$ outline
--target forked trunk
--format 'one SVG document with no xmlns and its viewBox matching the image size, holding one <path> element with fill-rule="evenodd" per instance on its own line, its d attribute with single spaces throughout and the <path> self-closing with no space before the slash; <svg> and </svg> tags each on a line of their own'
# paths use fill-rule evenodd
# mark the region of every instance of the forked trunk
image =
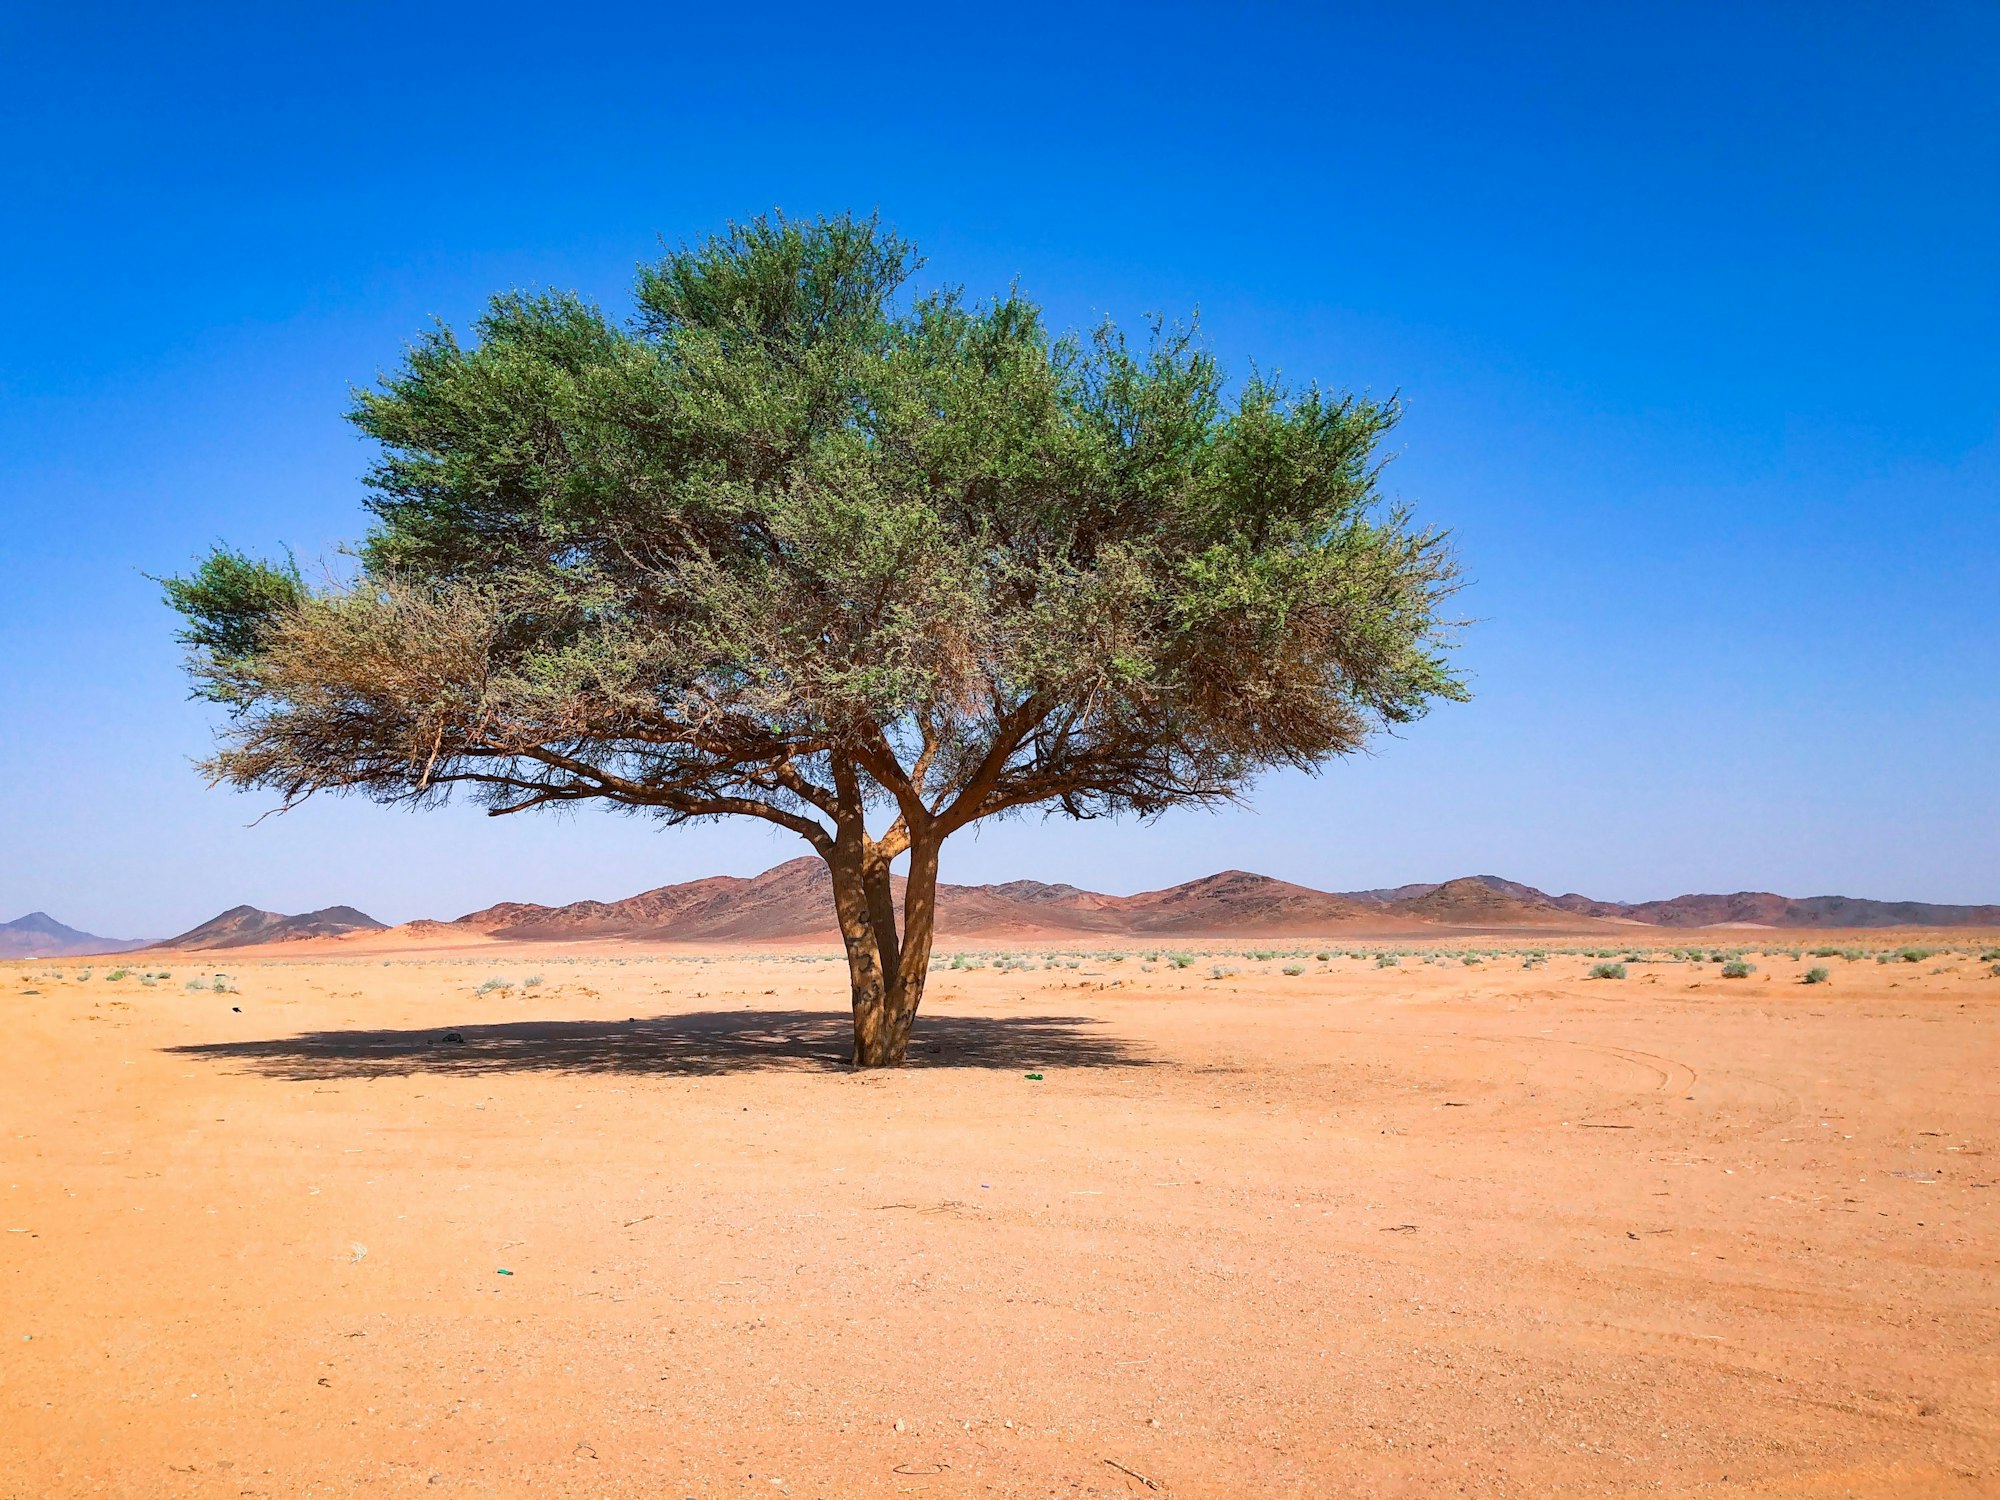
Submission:
<svg viewBox="0 0 2000 1500">
<path fill-rule="evenodd" d="M 887 861 L 876 859 L 856 841 L 840 840 L 829 860 L 836 908 L 850 969 L 854 1040 L 852 1060 L 856 1067 L 898 1066 L 905 1060 L 912 1027 L 921 1003 L 932 948 L 938 851 L 935 842 L 913 844 L 900 935 Z"/>
</svg>

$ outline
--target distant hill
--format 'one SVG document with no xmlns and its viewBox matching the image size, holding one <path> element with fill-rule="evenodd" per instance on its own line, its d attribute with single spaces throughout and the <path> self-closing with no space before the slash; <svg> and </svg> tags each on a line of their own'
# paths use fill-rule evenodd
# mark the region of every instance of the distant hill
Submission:
<svg viewBox="0 0 2000 1500">
<path fill-rule="evenodd" d="M 176 937 L 151 945 L 163 949 L 196 950 L 231 948 L 384 930 L 386 925 L 347 905 L 335 906 L 291 917 L 241 904 Z"/>
<path fill-rule="evenodd" d="M 1234 869 L 1164 889 L 1122 897 L 1028 879 L 989 885 L 939 885 L 940 941 L 1098 937 L 1138 941 L 1201 937 L 1405 937 L 1420 941 L 1458 934 L 1616 933 L 1644 926 L 1675 929 L 1739 924 L 1777 928 L 1983 926 L 2000 930 L 2000 905 L 1957 906 L 1838 897 L 1788 898 L 1770 894 L 1690 895 L 1643 903 L 1604 902 L 1573 893 L 1557 896 L 1491 874 L 1343 893 L 1328 892 Z M 420 920 L 395 929 L 396 938 L 423 944 L 612 940 L 686 942 L 835 941 L 828 874 L 820 860 L 808 855 L 751 877 L 716 876 L 668 885 L 620 900 L 548 905 L 502 902 L 448 922 Z M 291 917 L 242 905 L 156 947 L 183 950 L 230 948 L 384 933 L 385 925 L 346 905 Z M 63 951 L 117 951 L 100 939 L 74 934 L 96 947 Z"/>
<path fill-rule="evenodd" d="M 38 911 L 0 925 L 0 958 L 32 958 L 77 956 L 118 953 L 148 946 L 151 939 L 109 939 L 68 927 L 43 912 Z"/>
<path fill-rule="evenodd" d="M 1578 916 L 1537 890 L 1493 877 L 1463 877 L 1383 903 L 1383 907 L 1450 926 L 1483 928 L 1537 926 L 1558 928 L 1575 925 Z M 1614 913 L 1600 914 L 1611 920 L 1623 920 Z"/>
<path fill-rule="evenodd" d="M 1588 916 L 1623 918 L 1667 927 L 1695 927 L 1722 924 L 1742 924 L 1794 928 L 1826 928 L 2000 926 L 2000 905 L 1958 905 L 1831 896 L 1791 898 L 1765 892 L 1740 892 L 1731 894 L 1694 894 L 1632 904 L 1598 901 L 1574 893 L 1553 899 L 1565 910 Z"/>
<path fill-rule="evenodd" d="M 1493 928 L 1601 925 L 1554 908 L 1544 896 L 1532 907 L 1479 889 L 1484 899 L 1431 895 L 1440 887 L 1423 887 L 1430 904 L 1388 903 L 1329 893 L 1247 872 L 1227 871 L 1173 887 L 1121 897 L 1028 880 L 977 886 L 940 885 L 938 926 L 945 937 L 998 937 L 1072 934 L 1134 937 L 1300 935 L 1355 929 L 1425 931 L 1445 924 Z M 410 924 L 414 935 L 439 939 L 456 932 L 513 941 L 643 938 L 673 941 L 825 939 L 835 937 L 828 877 L 821 861 L 809 855 L 752 877 L 715 877 L 667 886 L 616 902 L 585 901 L 557 907 L 505 902 L 445 923 Z"/>
<path fill-rule="evenodd" d="M 1740 925 L 1801 928 L 2000 926 L 2000 905 L 1960 905 L 1833 896 L 1791 898 L 1765 892 L 1692 894 L 1634 904 L 1602 900 L 1571 893 L 1553 897 L 1533 887 L 1489 874 L 1439 884 L 1420 884 L 1345 893 L 1349 899 L 1412 911 L 1436 909 L 1434 894 L 1453 887 L 1455 912 L 1466 915 L 1482 900 L 1469 888 L 1479 884 L 1534 911 L 1556 910 L 1580 916 L 1669 927 Z"/>
</svg>

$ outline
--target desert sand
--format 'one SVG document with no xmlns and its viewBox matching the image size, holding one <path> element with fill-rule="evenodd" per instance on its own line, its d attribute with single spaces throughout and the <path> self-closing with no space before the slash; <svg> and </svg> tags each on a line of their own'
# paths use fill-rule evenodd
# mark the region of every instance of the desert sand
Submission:
<svg viewBox="0 0 2000 1500">
<path fill-rule="evenodd" d="M 459 955 L 161 954 L 1 965 L 0 1497 L 79 1496 L 1967 1496 L 2000 1494 L 1999 978 L 1974 954 L 1994 941 L 1957 931 L 1920 962 L 1749 955 L 1758 972 L 1726 981 L 1713 963 L 1651 962 L 1599 981 L 1576 953 L 1526 968 L 1517 943 L 1477 964 L 1126 947 L 936 972 L 910 1068 L 860 1076 L 846 1069 L 843 968 L 827 954 L 541 949 Z M 1727 937 L 1732 945 L 1829 941 L 1818 933 Z M 1900 939 L 1874 931 L 1843 940 L 1874 952 Z"/>
</svg>

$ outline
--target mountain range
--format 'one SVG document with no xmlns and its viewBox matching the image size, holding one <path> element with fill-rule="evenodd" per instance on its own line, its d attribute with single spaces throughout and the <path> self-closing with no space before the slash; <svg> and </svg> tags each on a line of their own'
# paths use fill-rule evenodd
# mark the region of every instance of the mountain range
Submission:
<svg viewBox="0 0 2000 1500">
<path fill-rule="evenodd" d="M 240 904 L 176 937 L 154 945 L 163 949 L 206 950 L 254 946 L 316 938 L 340 937 L 385 930 L 386 925 L 350 906 L 339 905 L 304 914 L 288 916 Z"/>
<path fill-rule="evenodd" d="M 1573 893 L 1554 896 L 1522 883 L 1488 875 L 1341 893 L 1326 892 L 1244 871 L 1227 871 L 1164 889 L 1124 897 L 1029 880 L 975 886 L 939 885 L 939 933 L 942 940 L 1061 937 L 1147 938 L 1351 935 L 1420 937 L 1452 932 L 1511 933 L 1606 932 L 1637 927 L 1692 929 L 1721 925 L 1787 928 L 1985 927 L 2000 930 L 2000 905 L 1950 905 L 1831 896 L 1791 898 L 1769 893 L 1695 894 L 1639 903 L 1605 901 Z M 349 905 L 290 916 L 239 905 L 161 944 L 104 939 L 68 928 L 39 912 L 0 927 L 0 957 L 72 956 L 152 947 L 196 951 L 368 936 L 417 946 L 502 941 L 645 940 L 691 942 L 829 941 L 835 938 L 827 873 L 819 859 L 805 856 L 750 878 L 719 876 L 668 885 L 616 902 L 582 901 L 560 906 L 507 902 L 448 921 L 418 920 L 393 929 Z"/>
<path fill-rule="evenodd" d="M 9 922 L 0 923 L 0 958 L 21 959 L 106 954 L 128 951 L 148 946 L 151 940 L 109 939 L 68 927 L 43 912 L 37 911 Z"/>
<path fill-rule="evenodd" d="M 1243 871 L 1227 871 L 1166 889 L 1122 897 L 1027 880 L 980 886 L 940 885 L 938 926 L 944 936 L 999 936 L 1065 932 L 1108 936 L 1308 934 L 1366 929 L 1387 935 L 1447 928 L 1487 931 L 1590 930 L 1638 925 L 1683 928 L 1724 924 L 1819 928 L 1970 925 L 2000 927 L 2000 905 L 1959 906 L 1827 896 L 1794 899 L 1767 893 L 1691 895 L 1640 903 L 1603 901 L 1573 893 L 1555 897 L 1527 885 L 1491 875 L 1334 894 Z M 822 862 L 807 856 L 750 878 L 718 877 L 662 887 L 622 901 L 574 903 L 558 907 L 505 902 L 445 923 L 409 924 L 440 936 L 451 930 L 518 941 L 613 937 L 700 941 L 832 937 L 828 881 Z"/>
</svg>

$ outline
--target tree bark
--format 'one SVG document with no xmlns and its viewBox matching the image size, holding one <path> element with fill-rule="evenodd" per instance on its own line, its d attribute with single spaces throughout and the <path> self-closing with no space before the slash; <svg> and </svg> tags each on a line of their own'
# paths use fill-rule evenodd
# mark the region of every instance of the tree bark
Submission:
<svg viewBox="0 0 2000 1500">
<path fill-rule="evenodd" d="M 935 901 L 940 841 L 927 837 L 912 841 L 909 874 L 906 881 L 902 933 L 897 967 L 889 982 L 887 1007 L 892 1029 L 892 1045 L 896 1064 L 904 1061 L 910 1033 L 922 1001 L 927 978 L 935 927 Z"/>
<path fill-rule="evenodd" d="M 887 1024 L 888 976 L 883 972 L 864 870 L 866 836 L 858 827 L 840 829 L 826 858 L 832 882 L 835 909 L 849 965 L 854 1031 L 853 1063 L 857 1066 L 881 1066 L 890 1064 L 888 1041 L 890 1030 Z"/>
<path fill-rule="evenodd" d="M 860 1068 L 897 1066 L 905 1061 L 910 1034 L 922 999 L 934 934 L 938 840 L 913 840 L 900 935 L 888 863 L 858 830 L 838 836 L 828 860 L 837 915 L 849 964 L 853 1018 L 853 1065 Z"/>
</svg>

